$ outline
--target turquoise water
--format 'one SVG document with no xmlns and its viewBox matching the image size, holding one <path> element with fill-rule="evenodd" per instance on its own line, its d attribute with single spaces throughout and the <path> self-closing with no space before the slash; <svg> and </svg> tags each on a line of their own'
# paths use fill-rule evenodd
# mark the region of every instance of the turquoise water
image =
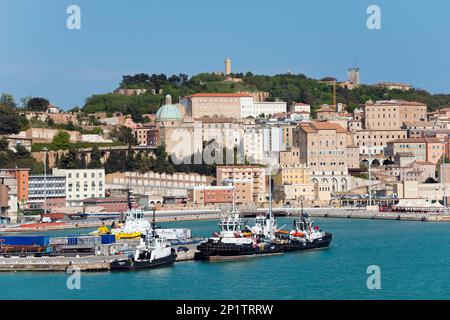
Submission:
<svg viewBox="0 0 450 320">
<path fill-rule="evenodd" d="M 173 267 L 126 273 L 82 273 L 80 290 L 70 290 L 66 288 L 67 275 L 63 273 L 0 273 L 0 299 L 241 299 L 446 299 L 450 299 L 450 224 L 389 221 L 335 219 L 316 219 L 316 223 L 323 229 L 332 232 L 334 237 L 331 247 L 324 250 L 285 254 L 281 256 L 264 257 L 238 262 L 206 262 L 192 261 L 176 263 Z M 191 228 L 194 235 L 209 236 L 217 227 L 217 221 L 199 221 L 162 224 Z M 368 290 L 366 286 L 368 276 L 366 272 L 368 265 L 378 265 L 381 269 L 381 290 Z M 279 219 L 279 225 L 292 224 L 292 219 Z M 63 232 L 74 234 L 72 230 Z"/>
</svg>

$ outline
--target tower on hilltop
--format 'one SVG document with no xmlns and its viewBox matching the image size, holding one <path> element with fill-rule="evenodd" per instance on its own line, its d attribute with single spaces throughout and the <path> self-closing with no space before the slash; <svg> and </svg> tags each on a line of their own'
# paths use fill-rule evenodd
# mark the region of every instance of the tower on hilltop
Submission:
<svg viewBox="0 0 450 320">
<path fill-rule="evenodd" d="M 224 62 L 225 62 L 225 76 L 230 76 L 231 72 L 231 64 L 232 62 L 230 58 L 226 58 Z"/>
</svg>

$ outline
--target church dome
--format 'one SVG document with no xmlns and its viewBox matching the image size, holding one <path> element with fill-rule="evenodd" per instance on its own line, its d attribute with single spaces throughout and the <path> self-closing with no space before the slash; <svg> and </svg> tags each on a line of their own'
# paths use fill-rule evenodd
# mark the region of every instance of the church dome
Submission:
<svg viewBox="0 0 450 320">
<path fill-rule="evenodd" d="M 170 95 L 166 95 L 166 104 L 160 107 L 157 112 L 156 115 L 156 120 L 159 121 L 179 121 L 183 119 L 183 117 L 178 107 L 177 106 L 172 104 L 172 100 Z"/>
</svg>

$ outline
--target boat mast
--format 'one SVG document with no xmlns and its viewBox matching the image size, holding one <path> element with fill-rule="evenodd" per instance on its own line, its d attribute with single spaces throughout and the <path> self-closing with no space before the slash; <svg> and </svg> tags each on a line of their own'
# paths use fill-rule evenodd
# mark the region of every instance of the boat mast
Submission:
<svg viewBox="0 0 450 320">
<path fill-rule="evenodd" d="M 153 213 L 152 220 L 152 237 L 155 238 L 155 230 L 156 226 L 155 219 L 155 206 L 153 206 L 152 209 L 153 209 L 152 212 Z"/>
<path fill-rule="evenodd" d="M 440 174 L 440 178 L 443 190 L 443 200 L 444 208 L 443 212 L 445 216 L 447 213 L 447 206 L 446 191 L 446 187 L 443 175 L 444 175 L 443 169 L 444 171 L 444 165 L 445 157 L 441 164 Z"/>
<path fill-rule="evenodd" d="M 271 240 L 272 236 L 272 227 L 273 229 L 272 223 L 273 219 L 272 204 L 272 184 L 271 179 L 272 167 L 270 159 L 269 160 L 269 237 Z"/>
</svg>

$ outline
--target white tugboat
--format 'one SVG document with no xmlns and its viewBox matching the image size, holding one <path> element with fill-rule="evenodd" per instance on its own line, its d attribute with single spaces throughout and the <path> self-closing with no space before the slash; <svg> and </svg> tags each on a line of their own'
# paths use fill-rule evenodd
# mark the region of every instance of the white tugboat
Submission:
<svg viewBox="0 0 450 320">
<path fill-rule="evenodd" d="M 141 238 L 140 243 L 136 246 L 134 254 L 127 259 L 123 260 L 116 260 L 111 263 L 111 270 L 130 270 L 147 269 L 172 264 L 175 260 L 177 255 L 174 250 L 166 239 L 157 235 L 157 234 L 153 231 L 144 238 Z M 152 230 L 154 230 L 155 221 L 155 217 L 153 214 L 153 226 Z"/>
<path fill-rule="evenodd" d="M 231 213 L 230 215 L 219 222 L 220 231 L 213 234 L 213 236 L 206 241 L 200 244 L 197 248 L 200 252 L 200 257 L 209 260 L 228 260 L 241 259 L 266 255 L 281 254 L 282 250 L 280 246 L 271 242 L 262 240 L 257 237 L 253 236 L 251 232 L 242 231 L 242 222 L 238 213 Z"/>
</svg>

